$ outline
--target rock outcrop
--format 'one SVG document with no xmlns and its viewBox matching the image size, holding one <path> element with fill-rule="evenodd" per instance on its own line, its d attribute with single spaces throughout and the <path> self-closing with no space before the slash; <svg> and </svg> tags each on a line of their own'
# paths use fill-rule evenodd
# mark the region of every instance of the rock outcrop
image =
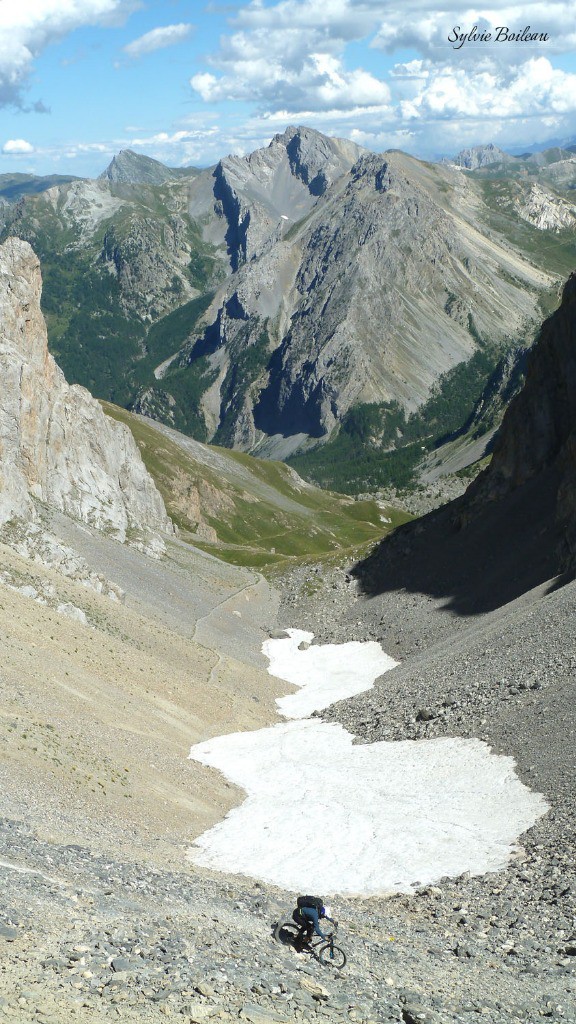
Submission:
<svg viewBox="0 0 576 1024">
<path fill-rule="evenodd" d="M 558 232 L 566 228 L 573 227 L 576 222 L 576 208 L 538 185 L 534 183 L 526 197 L 517 199 L 514 205 L 522 219 L 532 224 L 540 230 L 552 230 Z"/>
<path fill-rule="evenodd" d="M 160 535 L 174 532 L 163 501 L 143 463 L 129 429 L 107 418 L 96 400 L 82 386 L 70 385 L 48 351 L 46 328 L 40 308 L 41 277 L 39 260 L 27 243 L 13 237 L 0 246 L 0 370 L 2 377 L 0 396 L 0 525 L 14 519 L 35 519 L 35 500 L 106 532 L 121 541 L 131 539 L 146 547 L 161 547 Z"/>
<path fill-rule="evenodd" d="M 487 503 L 497 501 L 538 479 L 542 479 L 542 485 L 556 490 L 556 513 L 559 549 L 559 568 L 576 570 L 576 272 L 566 282 L 559 308 L 543 325 L 539 339 L 529 355 L 525 385 L 510 405 L 504 417 L 490 466 L 477 479 L 468 490 L 465 502 L 466 518 Z"/>
</svg>

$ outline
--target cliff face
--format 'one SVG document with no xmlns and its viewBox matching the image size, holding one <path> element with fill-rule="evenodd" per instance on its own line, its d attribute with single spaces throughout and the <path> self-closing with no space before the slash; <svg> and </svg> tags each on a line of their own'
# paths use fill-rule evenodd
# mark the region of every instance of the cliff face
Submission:
<svg viewBox="0 0 576 1024">
<path fill-rule="evenodd" d="M 543 325 L 539 339 L 529 355 L 525 385 L 510 405 L 504 417 L 490 466 L 469 488 L 465 501 L 464 520 L 469 519 L 481 506 L 501 499 L 547 475 L 547 487 L 556 488 L 556 521 L 559 534 L 560 569 L 576 569 L 576 272 L 566 282 L 560 307 Z"/>
<path fill-rule="evenodd" d="M 13 237 L 0 246 L 0 371 L 2 382 L 0 393 L 0 525 L 13 518 L 34 519 L 34 499 L 121 539 L 136 538 L 145 546 L 153 545 L 156 534 L 174 532 L 161 497 L 145 468 L 129 429 L 107 418 L 97 402 L 83 387 L 69 385 L 47 349 L 46 327 L 40 308 L 41 281 L 40 264 L 29 244 Z"/>
<path fill-rule="evenodd" d="M 572 274 L 564 288 L 562 301 L 556 312 L 542 325 L 539 338 L 529 353 L 525 384 L 508 407 L 495 442 L 492 462 L 460 498 L 398 529 L 353 570 L 363 591 L 371 596 L 399 590 L 441 597 L 443 608 L 467 617 L 500 607 L 563 573 L 576 573 L 576 274 Z"/>
<path fill-rule="evenodd" d="M 572 274 L 564 287 L 561 305 L 542 327 L 539 339 L 529 355 L 525 385 L 507 410 L 495 448 L 491 465 L 471 490 L 477 496 L 496 497 L 517 487 L 558 460 L 562 461 L 566 454 L 566 447 L 576 428 L 576 274 Z"/>
</svg>

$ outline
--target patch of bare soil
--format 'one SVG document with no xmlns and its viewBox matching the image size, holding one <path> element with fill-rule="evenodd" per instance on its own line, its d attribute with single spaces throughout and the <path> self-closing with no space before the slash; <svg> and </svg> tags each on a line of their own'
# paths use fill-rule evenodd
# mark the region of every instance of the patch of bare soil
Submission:
<svg viewBox="0 0 576 1024">
<path fill-rule="evenodd" d="M 259 649 L 267 632 L 261 627 L 274 613 L 274 594 L 256 574 L 234 569 L 175 545 L 170 556 L 161 563 L 84 530 L 83 536 L 93 563 L 126 592 L 122 604 L 0 546 L 0 637 L 3 650 L 0 699 L 0 777 L 4 815 L 24 820 L 38 835 L 55 842 L 74 842 L 128 857 L 181 865 L 185 846 L 240 801 L 242 795 L 217 774 L 187 759 L 190 745 L 213 735 L 267 725 L 274 720 L 274 698 L 287 689 L 269 676 Z"/>
</svg>

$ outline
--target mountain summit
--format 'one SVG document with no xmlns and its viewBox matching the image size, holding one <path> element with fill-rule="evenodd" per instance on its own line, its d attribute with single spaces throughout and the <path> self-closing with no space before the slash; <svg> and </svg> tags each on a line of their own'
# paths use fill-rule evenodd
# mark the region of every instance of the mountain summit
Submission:
<svg viewBox="0 0 576 1024">
<path fill-rule="evenodd" d="M 140 154 L 128 149 L 119 152 L 97 179 L 114 183 L 135 184 L 147 184 L 158 185 L 174 178 L 197 174 L 196 170 L 192 168 L 171 168 L 152 158 Z"/>
<path fill-rule="evenodd" d="M 213 186 L 208 191 L 205 180 L 199 180 L 192 185 L 190 192 L 190 212 L 198 218 L 212 218 L 215 211 L 221 222 L 232 269 L 236 269 L 260 251 L 263 245 L 309 214 L 319 197 L 325 194 L 328 188 L 348 172 L 365 150 L 347 140 L 326 137 L 314 129 L 290 126 L 285 132 L 275 135 L 269 145 L 246 156 L 227 156 L 218 163 L 213 173 Z M 208 229 L 211 240 L 220 237 L 214 226 Z"/>
<path fill-rule="evenodd" d="M 457 155 L 451 162 L 460 167 L 470 170 L 474 170 L 494 164 L 499 164 L 514 163 L 515 158 L 506 153 L 501 149 L 492 143 L 476 146 L 460 151 Z"/>
</svg>

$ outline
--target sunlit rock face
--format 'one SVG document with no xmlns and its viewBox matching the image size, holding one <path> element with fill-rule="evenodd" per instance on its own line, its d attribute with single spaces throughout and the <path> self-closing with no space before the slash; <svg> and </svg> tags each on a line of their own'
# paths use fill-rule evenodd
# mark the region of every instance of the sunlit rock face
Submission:
<svg viewBox="0 0 576 1024">
<path fill-rule="evenodd" d="M 40 262 L 29 245 L 18 238 L 8 239 L 0 248 L 0 517 L 0 525 L 14 518 L 33 518 L 33 498 L 124 541 L 131 536 L 145 547 L 162 547 L 159 535 L 174 532 L 161 497 L 144 465 L 129 429 L 105 416 L 98 402 L 82 386 L 70 385 L 48 351 L 46 327 L 40 308 L 41 284 Z"/>
<path fill-rule="evenodd" d="M 538 316 L 537 294 L 552 281 L 517 252 L 511 264 L 511 248 L 483 230 L 476 184 L 454 168 L 426 165 L 402 153 L 361 154 L 346 168 L 352 154 L 331 152 L 324 141 L 298 129 L 248 158 L 230 158 L 218 165 L 216 186 L 234 272 L 221 286 L 207 316 L 201 337 L 190 340 L 189 365 L 208 356 L 213 377 L 201 403 L 209 438 L 231 447 L 285 457 L 287 438 L 296 452 L 308 438 L 328 441 L 348 411 L 358 403 L 398 403 L 408 413 L 423 405 L 439 378 L 455 366 L 470 359 L 484 339 L 506 344 Z M 244 383 L 238 385 L 238 365 L 245 365 Z"/>
</svg>

